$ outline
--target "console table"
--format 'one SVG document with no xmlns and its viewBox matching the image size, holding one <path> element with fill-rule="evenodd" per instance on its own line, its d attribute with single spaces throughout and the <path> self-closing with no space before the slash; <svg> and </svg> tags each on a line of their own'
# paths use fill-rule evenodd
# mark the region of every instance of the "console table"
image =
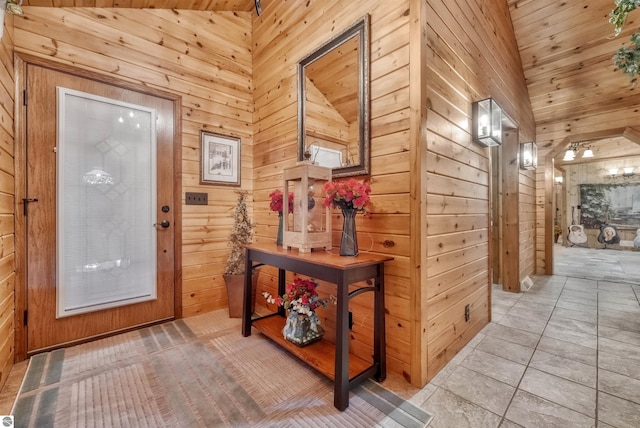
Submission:
<svg viewBox="0 0 640 428">
<path fill-rule="evenodd" d="M 250 336 L 252 325 L 269 338 L 334 381 L 334 406 L 340 410 L 345 410 L 349 403 L 349 390 L 367 378 L 373 377 L 380 382 L 386 378 L 385 318 L 384 301 L 384 263 L 393 257 L 364 253 L 351 257 L 339 256 L 337 250 L 301 253 L 296 249 L 288 249 L 271 244 L 251 244 L 246 247 L 246 266 L 253 266 L 254 262 L 278 267 L 278 295 L 285 294 L 286 271 L 290 271 L 335 284 L 337 289 L 336 330 L 336 340 L 335 345 L 324 339 L 301 348 L 283 338 L 281 331 L 285 322 L 285 313 L 281 307 L 278 312 L 264 316 L 252 318 L 251 307 L 251 269 L 246 269 L 245 278 L 242 331 L 244 337 Z M 349 299 L 365 292 L 375 292 L 374 305 L 374 337 L 373 362 L 367 361 L 349 353 Z M 361 281 L 372 280 L 372 285 L 359 288 L 349 292 L 349 285 Z"/>
</svg>

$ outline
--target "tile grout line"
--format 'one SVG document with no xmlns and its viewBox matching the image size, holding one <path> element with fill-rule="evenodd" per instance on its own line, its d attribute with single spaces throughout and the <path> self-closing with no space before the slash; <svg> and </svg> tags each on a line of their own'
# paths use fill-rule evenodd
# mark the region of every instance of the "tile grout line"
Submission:
<svg viewBox="0 0 640 428">
<path fill-rule="evenodd" d="M 550 321 L 551 317 L 557 306 L 557 303 L 566 285 L 568 277 L 566 277 L 557 298 L 552 311 L 548 316 L 545 326 L 538 339 L 526 365 L 523 373 L 508 404 L 503 415 L 499 426 L 503 426 L 502 425 L 506 419 L 506 414 L 511 406 L 514 398 L 518 391 L 520 391 L 520 386 L 527 370 L 530 366 L 530 364 L 538 348 L 538 346 Z M 520 297 L 516 302 L 520 301 Z M 523 293 L 521 297 L 525 295 Z M 539 397 L 543 399 L 543 397 Z"/>
<path fill-rule="evenodd" d="M 596 283 L 596 368 L 595 391 L 595 426 L 598 427 L 599 423 L 599 340 L 600 336 L 599 331 L 599 299 L 600 295 L 599 288 L 599 279 Z"/>
</svg>

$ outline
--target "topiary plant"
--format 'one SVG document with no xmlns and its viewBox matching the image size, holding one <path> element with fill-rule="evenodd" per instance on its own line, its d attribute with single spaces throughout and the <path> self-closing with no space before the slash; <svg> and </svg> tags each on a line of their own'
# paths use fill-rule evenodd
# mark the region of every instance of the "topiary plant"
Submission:
<svg viewBox="0 0 640 428">
<path fill-rule="evenodd" d="M 253 235 L 254 224 L 250 219 L 247 207 L 246 200 L 247 193 L 242 191 L 238 191 L 238 198 L 235 210 L 233 215 L 234 223 L 229 239 L 229 244 L 231 250 L 226 263 L 224 274 L 229 275 L 243 274 L 245 271 L 245 254 L 244 245 L 251 243 Z"/>
</svg>

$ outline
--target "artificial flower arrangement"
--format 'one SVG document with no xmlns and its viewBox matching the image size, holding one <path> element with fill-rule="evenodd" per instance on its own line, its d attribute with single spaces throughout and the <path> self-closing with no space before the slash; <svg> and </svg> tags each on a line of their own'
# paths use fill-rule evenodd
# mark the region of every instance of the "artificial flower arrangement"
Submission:
<svg viewBox="0 0 640 428">
<path fill-rule="evenodd" d="M 324 332 L 320 324 L 319 318 L 315 312 L 316 308 L 327 306 L 327 300 L 319 297 L 316 289 L 318 285 L 315 281 L 308 279 L 296 278 L 293 283 L 287 285 L 285 295 L 274 297 L 267 292 L 262 293 L 266 298 L 268 303 L 274 303 L 290 311 L 290 313 L 282 330 L 284 338 L 300 346 L 304 346 L 321 338 Z"/>
<path fill-rule="evenodd" d="M 328 300 L 320 298 L 316 290 L 318 285 L 315 281 L 308 279 L 296 278 L 293 283 L 286 285 L 285 295 L 273 297 L 268 291 L 263 293 L 269 303 L 284 307 L 287 310 L 294 311 L 302 315 L 310 315 L 315 314 L 315 310 L 319 307 L 326 307 Z"/>
<path fill-rule="evenodd" d="M 362 212 L 366 216 L 370 214 L 368 207 L 370 203 L 370 196 L 371 188 L 368 182 L 361 182 L 355 179 L 348 179 L 339 181 L 331 181 L 324 184 L 323 189 L 326 196 L 323 204 L 327 207 L 331 206 L 335 208 L 345 209 L 354 209 Z"/>
<path fill-rule="evenodd" d="M 275 190 L 269 194 L 271 200 L 270 205 L 270 209 L 277 212 L 282 213 L 283 211 L 283 194 L 281 190 Z M 288 196 L 288 212 L 291 213 L 293 212 L 293 201 L 294 195 L 290 192 Z"/>
</svg>

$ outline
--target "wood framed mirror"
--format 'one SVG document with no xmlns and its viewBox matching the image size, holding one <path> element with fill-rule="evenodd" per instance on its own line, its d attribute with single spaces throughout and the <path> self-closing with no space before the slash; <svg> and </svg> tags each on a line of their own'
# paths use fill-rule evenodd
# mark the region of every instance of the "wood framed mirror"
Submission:
<svg viewBox="0 0 640 428">
<path fill-rule="evenodd" d="M 332 177 L 341 177 L 370 174 L 370 55 L 369 14 L 302 59 L 298 64 L 298 161 L 308 160 L 323 166 L 332 167 Z"/>
</svg>

